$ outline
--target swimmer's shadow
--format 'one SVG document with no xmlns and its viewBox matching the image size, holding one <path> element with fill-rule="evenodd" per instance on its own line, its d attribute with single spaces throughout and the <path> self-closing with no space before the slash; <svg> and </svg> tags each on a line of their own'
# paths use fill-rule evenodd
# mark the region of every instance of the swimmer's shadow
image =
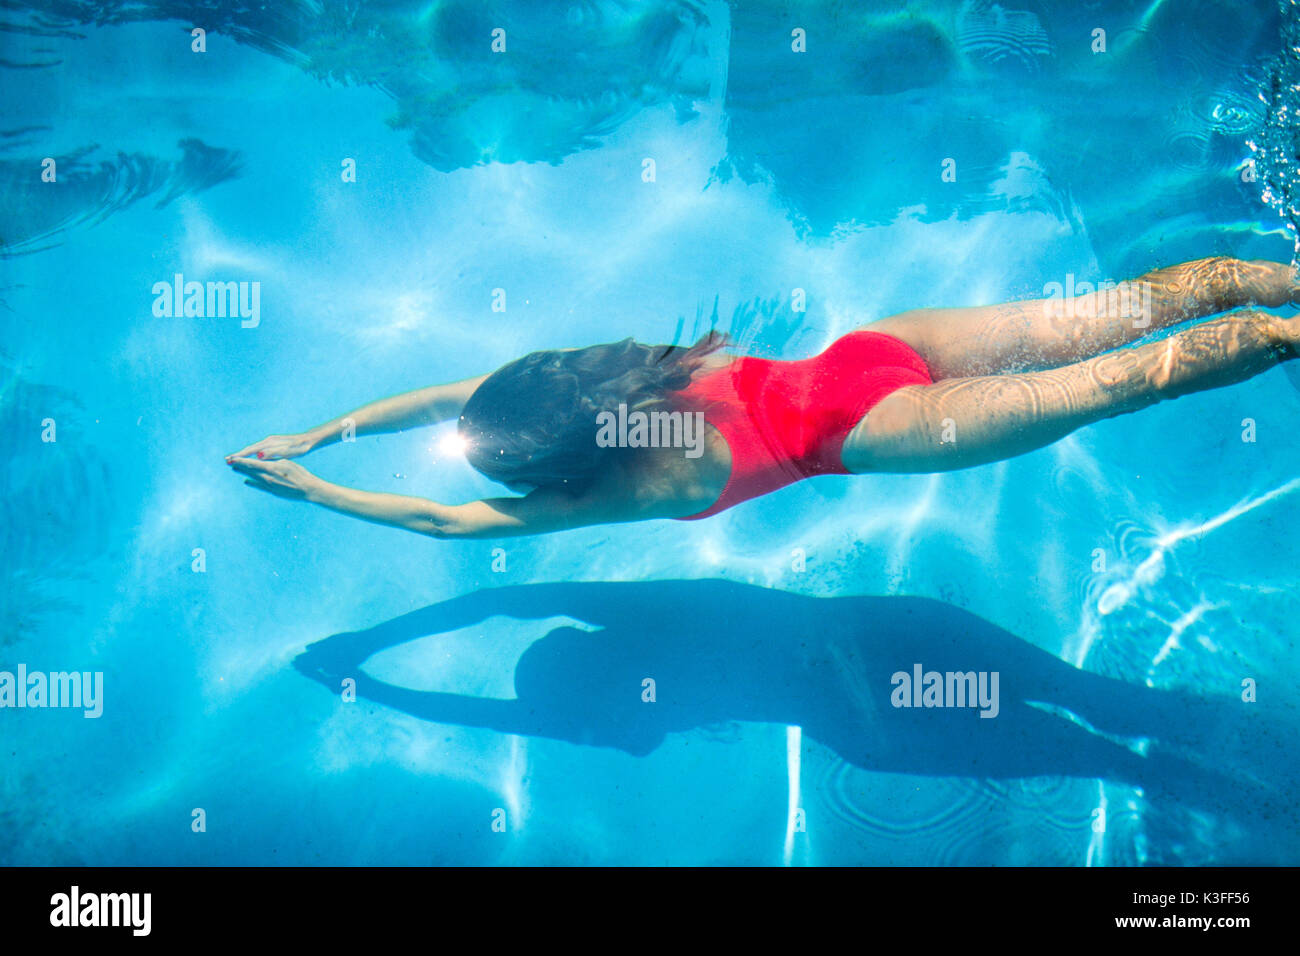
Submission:
<svg viewBox="0 0 1300 956">
<path fill-rule="evenodd" d="M 337 693 L 343 677 L 355 678 L 358 696 L 434 721 L 649 754 L 671 733 L 741 721 L 795 725 L 850 763 L 870 771 L 984 778 L 1055 776 L 1113 779 L 1200 804 L 1239 805 L 1246 799 L 1273 805 L 1280 795 L 1262 776 L 1291 775 L 1290 756 L 1283 750 L 1263 752 L 1268 743 L 1290 739 L 1277 725 L 1262 733 L 1263 716 L 1232 698 L 1210 699 L 1128 683 L 1080 670 L 974 614 L 935 600 L 913 597 L 844 597 L 819 599 L 722 580 L 538 584 L 482 590 L 398 617 L 365 631 L 340 634 L 315 643 L 294 661 L 298 669 Z M 556 628 L 527 648 L 516 666 L 514 701 L 401 688 L 369 677 L 360 666 L 377 651 L 422 637 L 471 626 L 497 614 L 525 620 L 565 615 L 600 629 Z M 918 663 L 927 671 L 999 672 L 999 715 L 981 719 L 973 708 L 898 708 L 891 705 L 891 676 Z M 644 678 L 655 680 L 655 702 L 642 701 Z"/>
</svg>

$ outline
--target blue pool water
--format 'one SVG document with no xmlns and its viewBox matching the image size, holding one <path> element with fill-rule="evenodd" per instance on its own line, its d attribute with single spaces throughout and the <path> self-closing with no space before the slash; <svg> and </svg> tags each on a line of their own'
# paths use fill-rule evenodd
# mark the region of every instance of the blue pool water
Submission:
<svg viewBox="0 0 1300 956">
<path fill-rule="evenodd" d="M 0 669 L 103 671 L 104 711 L 0 710 L 0 863 L 1293 864 L 1300 861 L 1297 624 L 1300 394 L 1284 370 L 1092 426 L 1041 452 L 963 473 L 812 480 L 702 522 L 601 527 L 503 542 L 435 542 L 256 493 L 228 472 L 222 456 L 264 435 L 309 427 L 380 396 L 488 371 L 529 350 L 618 340 L 684 341 L 716 323 L 757 354 L 803 358 L 859 324 L 910 308 L 1039 297 L 1049 282 L 1116 280 L 1208 254 L 1288 261 L 1294 251 L 1297 6 L 1289 2 L 786 3 L 448 2 L 205 4 L 49 1 L 0 11 L 0 413 L 8 460 L 2 474 Z M 446 441 L 448 426 L 331 446 L 304 462 L 343 485 L 462 501 L 494 490 Z M 914 664 L 1004 673 L 999 720 L 890 710 L 887 675 Z M 154 283 L 188 279 L 261 283 L 259 320 L 154 316 Z M 340 700 L 338 676 L 358 677 L 360 700 Z M 655 678 L 659 700 L 642 703 L 643 678 Z"/>
</svg>

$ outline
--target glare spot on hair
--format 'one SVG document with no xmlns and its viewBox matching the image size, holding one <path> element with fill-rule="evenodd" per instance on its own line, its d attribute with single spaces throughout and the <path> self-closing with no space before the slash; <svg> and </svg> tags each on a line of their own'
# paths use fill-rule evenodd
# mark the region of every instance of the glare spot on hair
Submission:
<svg viewBox="0 0 1300 956">
<path fill-rule="evenodd" d="M 449 456 L 464 455 L 468 446 L 468 442 L 460 435 L 454 431 L 448 433 L 440 442 L 438 447 L 441 454 Z"/>
</svg>

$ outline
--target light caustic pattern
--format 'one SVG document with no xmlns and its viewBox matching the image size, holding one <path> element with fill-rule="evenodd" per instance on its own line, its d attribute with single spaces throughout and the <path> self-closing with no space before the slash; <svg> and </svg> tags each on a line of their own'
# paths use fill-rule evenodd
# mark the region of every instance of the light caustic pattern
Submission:
<svg viewBox="0 0 1300 956">
<path fill-rule="evenodd" d="M 1281 48 L 1269 0 L 1141 7 L 925 0 L 909 5 L 797 3 L 229 3 L 208 27 L 209 54 L 189 52 L 189 4 L 103 2 L 8 4 L 0 19 L 0 68 L 14 120 L 0 130 L 1 321 L 0 422 L 9 437 L 48 416 L 59 420 L 59 443 L 15 450 L 2 477 L 11 520 L 0 523 L 0 556 L 17 567 L 0 596 L 0 646 L 17 654 L 100 655 L 111 678 L 111 745 L 29 722 L 0 770 L 0 860 L 49 864 L 279 861 L 404 862 L 1122 863 L 1211 862 L 1241 842 L 1207 818 L 1152 809 L 1154 794 L 1087 775 L 994 780 L 860 768 L 784 713 L 717 741 L 678 727 L 649 754 L 423 718 L 375 703 L 348 709 L 289 664 L 309 643 L 502 584 L 724 579 L 823 601 L 851 595 L 923 596 L 976 613 L 1054 658 L 1126 681 L 1218 693 L 1242 671 L 1286 675 L 1293 579 L 1294 397 L 1276 371 L 1242 386 L 1089 429 L 1041 453 L 959 474 L 818 479 L 698 524 L 648 523 L 507 542 L 508 572 L 491 571 L 489 543 L 442 547 L 249 495 L 219 472 L 218 455 L 259 434 L 312 423 L 382 393 L 483 373 L 533 348 L 673 338 L 679 315 L 719 324 L 759 355 L 804 358 L 866 320 L 917 307 L 984 304 L 1041 295 L 1046 281 L 1116 279 L 1217 252 L 1282 259 L 1281 221 L 1300 222 L 1295 140 L 1300 62 L 1296 0 L 1283 2 Z M 402 687 L 510 700 L 516 663 L 556 625 L 500 618 L 366 661 L 366 673 Z M 469 471 L 453 430 L 337 446 L 321 462 L 331 478 L 363 487 L 461 499 L 494 490 Z M 259 328 L 149 317 L 149 282 L 175 274 L 261 280 L 265 315 Z M 197 845 L 171 815 L 192 794 L 210 804 L 213 833 Z M 1213 438 L 1247 414 L 1262 420 L 1257 452 Z M 774 618 L 729 669 L 780 646 L 790 625 Z M 510 22 L 510 52 L 494 59 L 481 43 L 498 15 Z M 40 760 L 54 750 L 96 773 L 51 778 Z M 30 175 L 49 154 L 62 156 L 57 190 Z M 851 682 L 847 703 L 869 712 L 871 676 Z M 1250 138 L 1260 185 L 1246 188 L 1239 174 Z M 735 696 L 759 704 L 780 685 L 756 682 Z M 810 39 L 806 55 L 790 50 L 791 16 Z M 339 182 L 340 156 L 359 157 L 357 182 Z M 485 307 L 496 286 L 510 287 L 509 313 Z M 1106 572 L 1086 570 L 1096 546 L 1112 555 Z M 723 626 L 693 643 L 704 650 L 730 638 Z M 1109 52 L 1091 50 L 1092 29 L 1105 24 Z M 940 179 L 940 158 L 956 157 L 957 180 Z M 206 550 L 208 571 L 190 573 L 194 547 Z M 648 155 L 659 162 L 656 182 L 639 178 Z M 859 679 L 846 656 L 825 669 Z M 1263 828 L 1265 850 L 1288 835 Z M 500 807 L 506 834 L 486 829 Z M 1151 751 L 1135 734 L 1121 748 Z"/>
</svg>

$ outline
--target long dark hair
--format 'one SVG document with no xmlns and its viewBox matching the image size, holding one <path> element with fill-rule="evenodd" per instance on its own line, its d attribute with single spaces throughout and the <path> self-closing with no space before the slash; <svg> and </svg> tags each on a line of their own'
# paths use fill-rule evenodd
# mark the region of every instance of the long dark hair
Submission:
<svg viewBox="0 0 1300 956">
<path fill-rule="evenodd" d="M 669 393 L 684 389 L 709 354 L 727 345 L 724 335 L 712 331 L 691 346 L 650 346 L 630 339 L 573 350 L 536 351 L 506 365 L 487 377 L 469 397 L 459 421 L 459 433 L 466 443 L 467 459 L 477 470 L 496 481 L 579 491 L 589 484 L 611 451 L 596 444 L 597 416 L 604 411 L 616 413 L 619 405 L 645 410 L 669 404 Z"/>
</svg>

